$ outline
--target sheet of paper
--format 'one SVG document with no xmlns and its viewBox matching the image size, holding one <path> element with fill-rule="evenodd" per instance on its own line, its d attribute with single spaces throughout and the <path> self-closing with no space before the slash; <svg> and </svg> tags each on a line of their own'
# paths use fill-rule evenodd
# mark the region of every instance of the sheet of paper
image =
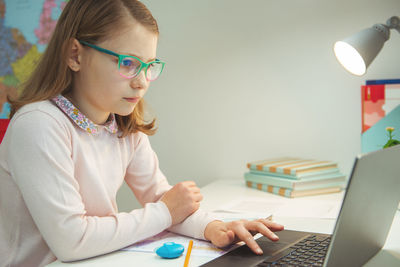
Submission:
<svg viewBox="0 0 400 267">
<path fill-rule="evenodd" d="M 217 209 L 210 212 L 209 211 L 210 216 L 216 219 L 221 220 L 225 222 L 229 222 L 232 221 L 245 219 L 246 220 L 255 220 L 261 218 L 265 218 L 272 219 L 272 214 L 266 213 L 265 213 L 243 212 L 235 210 L 223 209 Z"/>
<path fill-rule="evenodd" d="M 341 203 L 336 200 L 324 199 L 319 198 L 318 201 L 312 198 L 307 197 L 294 199 L 281 197 L 276 197 L 280 199 L 245 198 L 239 198 L 236 200 L 224 205 L 213 211 L 213 212 L 224 211 L 228 211 L 232 213 L 231 217 L 235 217 L 232 215 L 237 212 L 237 218 L 242 218 L 246 219 L 246 215 L 249 219 L 260 218 L 264 218 L 273 215 L 279 217 L 294 217 L 317 218 L 323 218 L 332 219 L 337 218 L 340 209 Z"/>
<path fill-rule="evenodd" d="M 283 204 L 280 202 L 273 202 L 255 198 L 256 199 L 247 198 L 245 199 L 243 198 L 224 205 L 223 208 L 227 210 L 231 210 L 241 212 L 247 213 L 262 214 L 266 214 L 270 213 L 272 212 L 270 211 Z"/>
<path fill-rule="evenodd" d="M 212 258 L 218 257 L 226 253 L 239 245 L 233 245 L 223 249 L 219 248 L 215 246 L 211 243 L 206 241 L 200 240 L 195 239 L 184 236 L 179 235 L 166 231 L 164 231 L 157 235 L 122 249 L 122 250 L 127 251 L 133 251 L 155 253 L 156 249 L 162 245 L 167 242 L 173 242 L 181 244 L 185 247 L 185 251 L 186 251 L 190 240 L 193 240 L 192 255 L 200 256 L 204 256 Z"/>
<path fill-rule="evenodd" d="M 340 206 L 335 203 L 303 202 L 298 203 L 292 202 L 294 203 L 287 203 L 281 208 L 283 209 L 277 210 L 274 214 L 278 217 L 291 217 L 310 218 L 314 218 L 333 219 L 337 218 L 338 214 L 340 210 Z"/>
<path fill-rule="evenodd" d="M 266 201 L 261 199 L 255 198 L 239 198 L 239 199 L 223 205 L 212 211 L 211 212 L 212 215 L 225 221 L 239 220 L 242 219 L 253 220 L 263 218 L 272 218 L 273 212 L 278 207 L 283 203 L 277 202 Z"/>
</svg>

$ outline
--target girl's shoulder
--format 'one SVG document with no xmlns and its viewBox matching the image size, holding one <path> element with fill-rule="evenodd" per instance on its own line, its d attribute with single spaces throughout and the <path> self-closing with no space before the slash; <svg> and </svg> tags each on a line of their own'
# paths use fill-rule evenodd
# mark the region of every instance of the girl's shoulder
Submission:
<svg viewBox="0 0 400 267">
<path fill-rule="evenodd" d="M 58 107 L 54 103 L 49 100 L 43 100 L 45 101 L 40 101 L 28 104 L 25 105 L 18 110 L 13 117 L 10 123 L 11 125 L 17 121 L 31 125 L 34 124 L 39 124 L 43 125 L 46 124 L 51 125 L 51 124 L 59 126 L 63 124 L 68 123 L 68 119 Z"/>
</svg>

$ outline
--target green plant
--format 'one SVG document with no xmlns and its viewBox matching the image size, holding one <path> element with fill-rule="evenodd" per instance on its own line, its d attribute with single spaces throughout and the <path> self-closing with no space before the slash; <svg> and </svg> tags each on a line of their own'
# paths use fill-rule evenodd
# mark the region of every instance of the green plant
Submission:
<svg viewBox="0 0 400 267">
<path fill-rule="evenodd" d="M 395 129 L 392 127 L 387 127 L 386 130 L 388 133 L 389 139 L 385 145 L 384 144 L 383 148 L 386 148 L 400 144 L 400 141 L 392 138 L 394 137 L 393 133 Z"/>
</svg>

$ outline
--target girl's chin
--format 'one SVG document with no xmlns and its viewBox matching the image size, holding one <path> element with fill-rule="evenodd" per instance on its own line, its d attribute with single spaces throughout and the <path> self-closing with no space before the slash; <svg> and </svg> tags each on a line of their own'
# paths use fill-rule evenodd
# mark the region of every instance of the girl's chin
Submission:
<svg viewBox="0 0 400 267">
<path fill-rule="evenodd" d="M 136 105 L 130 108 L 120 109 L 115 111 L 114 114 L 116 114 L 122 116 L 127 116 L 131 114 L 133 112 L 134 108 Z"/>
</svg>

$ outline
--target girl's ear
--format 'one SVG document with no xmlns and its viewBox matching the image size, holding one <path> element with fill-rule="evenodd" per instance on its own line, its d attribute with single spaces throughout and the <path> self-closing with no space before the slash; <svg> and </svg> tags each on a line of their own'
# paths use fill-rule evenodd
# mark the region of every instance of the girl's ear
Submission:
<svg viewBox="0 0 400 267">
<path fill-rule="evenodd" d="M 80 70 L 81 64 L 81 56 L 83 48 L 82 46 L 77 39 L 73 38 L 71 41 L 70 48 L 69 46 L 69 51 L 67 59 L 67 64 L 72 71 L 76 72 Z"/>
</svg>

